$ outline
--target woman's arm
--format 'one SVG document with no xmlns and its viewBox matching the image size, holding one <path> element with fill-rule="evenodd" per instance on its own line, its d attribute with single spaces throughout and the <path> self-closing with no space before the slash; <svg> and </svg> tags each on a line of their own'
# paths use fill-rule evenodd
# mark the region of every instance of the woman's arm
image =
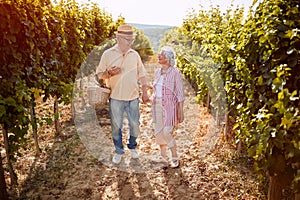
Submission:
<svg viewBox="0 0 300 200">
<path fill-rule="evenodd" d="M 178 102 L 178 107 L 177 114 L 178 122 L 180 123 L 184 121 L 184 114 L 183 107 L 184 101 L 180 101 L 182 102 Z"/>
</svg>

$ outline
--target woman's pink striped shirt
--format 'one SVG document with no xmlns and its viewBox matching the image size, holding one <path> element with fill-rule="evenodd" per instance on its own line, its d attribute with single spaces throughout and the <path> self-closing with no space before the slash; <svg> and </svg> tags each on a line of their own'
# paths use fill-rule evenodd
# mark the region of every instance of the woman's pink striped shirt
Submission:
<svg viewBox="0 0 300 200">
<path fill-rule="evenodd" d="M 183 82 L 182 76 L 180 70 L 174 67 L 169 67 L 166 72 L 166 75 L 164 76 L 162 90 L 162 96 L 163 116 L 164 126 L 173 126 L 177 124 L 178 124 L 177 112 L 178 106 L 178 102 L 180 102 L 184 101 L 185 97 L 184 93 Z M 155 118 L 155 107 L 156 95 L 156 91 L 155 87 L 161 75 L 161 68 L 160 68 L 155 71 L 155 75 L 153 85 L 153 94 L 152 111 L 154 123 L 155 123 L 156 119 Z"/>
</svg>

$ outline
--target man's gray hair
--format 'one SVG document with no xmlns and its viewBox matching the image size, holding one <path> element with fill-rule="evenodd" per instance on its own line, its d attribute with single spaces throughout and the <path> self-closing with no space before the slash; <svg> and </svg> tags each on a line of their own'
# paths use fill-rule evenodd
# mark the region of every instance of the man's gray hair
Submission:
<svg viewBox="0 0 300 200">
<path fill-rule="evenodd" d="M 176 62 L 176 55 L 174 50 L 173 47 L 169 46 L 164 46 L 161 50 L 161 52 L 165 54 L 167 60 L 172 67 L 175 66 Z"/>
</svg>

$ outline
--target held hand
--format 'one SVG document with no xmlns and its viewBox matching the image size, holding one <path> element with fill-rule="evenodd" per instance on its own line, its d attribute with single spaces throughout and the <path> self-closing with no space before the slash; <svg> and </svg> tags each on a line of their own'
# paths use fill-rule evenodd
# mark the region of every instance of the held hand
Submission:
<svg viewBox="0 0 300 200">
<path fill-rule="evenodd" d="M 149 86 L 148 87 L 145 83 L 143 86 L 142 84 L 142 99 L 143 103 L 147 104 L 145 103 L 151 103 L 151 102 L 150 98 L 148 94 L 148 90 Z"/>
<path fill-rule="evenodd" d="M 121 68 L 116 66 L 113 66 L 112 68 L 108 70 L 109 74 L 112 76 L 116 75 L 120 73 L 121 73 Z"/>
<path fill-rule="evenodd" d="M 151 101 L 147 93 L 143 93 L 142 95 L 142 99 L 143 103 L 147 104 L 145 103 L 151 103 Z"/>
</svg>

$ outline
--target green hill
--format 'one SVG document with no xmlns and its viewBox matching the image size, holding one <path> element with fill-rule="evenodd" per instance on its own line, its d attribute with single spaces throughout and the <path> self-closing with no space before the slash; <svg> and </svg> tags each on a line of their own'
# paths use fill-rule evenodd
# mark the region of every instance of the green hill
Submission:
<svg viewBox="0 0 300 200">
<path fill-rule="evenodd" d="M 140 24 L 132 23 L 131 25 L 138 29 L 143 31 L 146 37 L 148 37 L 150 41 L 154 51 L 154 53 L 157 53 L 158 49 L 160 45 L 160 41 L 164 35 L 167 31 L 173 28 L 173 26 L 157 25 Z"/>
</svg>

